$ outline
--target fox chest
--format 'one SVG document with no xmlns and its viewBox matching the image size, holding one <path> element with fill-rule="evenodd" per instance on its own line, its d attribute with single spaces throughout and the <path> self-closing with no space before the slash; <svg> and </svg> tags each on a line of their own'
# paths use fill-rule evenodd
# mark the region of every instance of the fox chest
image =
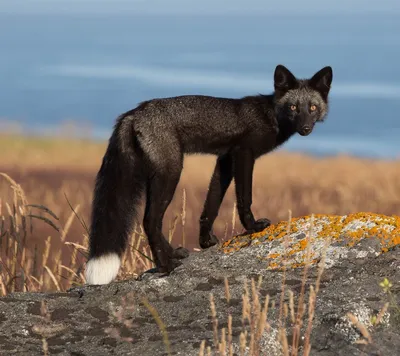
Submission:
<svg viewBox="0 0 400 356">
<path fill-rule="evenodd" d="M 241 147 L 249 148 L 258 156 L 268 152 L 275 148 L 279 145 L 278 141 L 278 132 L 270 130 L 265 132 L 259 131 L 253 132 L 249 135 L 247 135 L 241 143 Z"/>
</svg>

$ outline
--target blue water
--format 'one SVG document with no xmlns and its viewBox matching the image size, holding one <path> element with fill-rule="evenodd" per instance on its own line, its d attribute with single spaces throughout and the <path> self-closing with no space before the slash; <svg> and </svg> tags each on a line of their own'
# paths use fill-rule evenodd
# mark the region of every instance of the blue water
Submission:
<svg viewBox="0 0 400 356">
<path fill-rule="evenodd" d="M 39 132 L 50 130 L 65 120 L 91 123 L 96 137 L 107 138 L 118 115 L 146 99 L 184 94 L 203 94 L 232 97 L 271 92 L 274 67 L 279 63 L 285 64 L 297 77 L 308 77 L 327 64 L 333 66 L 334 76 L 331 93 L 331 106 L 328 118 L 308 137 L 295 137 L 285 145 L 286 149 L 317 154 L 330 154 L 345 153 L 362 156 L 393 158 L 400 157 L 400 23 L 398 13 L 334 14 L 258 13 L 202 14 L 137 14 L 133 12 L 47 12 L 0 11 L 0 118 L 17 122 L 29 130 Z"/>
</svg>

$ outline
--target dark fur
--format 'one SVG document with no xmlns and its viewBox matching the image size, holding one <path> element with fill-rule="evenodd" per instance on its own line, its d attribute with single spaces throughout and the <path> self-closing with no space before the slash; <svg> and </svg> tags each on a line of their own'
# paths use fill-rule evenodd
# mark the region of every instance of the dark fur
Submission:
<svg viewBox="0 0 400 356">
<path fill-rule="evenodd" d="M 322 121 L 328 110 L 328 95 L 332 79 L 332 68 L 324 67 L 309 80 L 297 80 L 285 66 L 277 65 L 274 76 L 274 94 L 251 96 L 236 99 L 195 95 L 156 99 L 144 102 L 134 109 L 125 113 L 118 118 L 96 180 L 93 203 L 90 239 L 90 258 L 99 257 L 111 252 L 122 254 L 126 247 L 127 239 L 131 232 L 136 210 L 143 193 L 147 196 L 143 224 L 157 269 L 161 272 L 170 272 L 181 263 L 177 260 L 188 255 L 183 249 L 174 250 L 161 233 L 164 214 L 174 195 L 182 170 L 184 154 L 197 153 L 210 153 L 218 156 L 200 221 L 200 246 L 205 249 L 219 242 L 212 232 L 212 227 L 227 189 L 234 178 L 239 218 L 247 232 L 261 231 L 271 223 L 268 219 L 255 219 L 251 210 L 252 200 L 252 181 L 254 162 L 260 156 L 273 150 L 281 145 L 297 132 L 303 135 L 310 134 L 316 121 Z M 310 112 L 311 104 L 317 105 L 317 110 Z M 296 105 L 296 110 L 290 110 L 291 105 Z"/>
</svg>

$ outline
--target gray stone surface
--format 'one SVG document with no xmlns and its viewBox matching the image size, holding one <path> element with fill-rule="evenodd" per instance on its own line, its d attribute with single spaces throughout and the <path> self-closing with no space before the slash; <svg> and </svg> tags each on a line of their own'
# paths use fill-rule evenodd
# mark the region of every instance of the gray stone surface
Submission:
<svg viewBox="0 0 400 356">
<path fill-rule="evenodd" d="M 281 355 L 280 343 L 276 341 L 279 304 L 282 280 L 282 272 L 271 267 L 268 257 L 271 252 L 278 253 L 283 242 L 268 239 L 269 230 L 255 239 L 249 239 L 247 246 L 228 255 L 216 247 L 205 251 L 192 253 L 177 270 L 168 276 L 145 274 L 138 280 L 118 281 L 105 286 L 87 286 L 60 293 L 16 293 L 0 299 L 0 355 L 43 355 L 42 335 L 46 336 L 50 355 L 168 355 L 159 325 L 142 302 L 142 296 L 156 309 L 166 328 L 172 355 L 198 355 L 201 341 L 206 339 L 208 345 L 212 345 L 213 336 L 209 297 L 213 293 L 220 328 L 227 327 L 228 313 L 233 317 L 233 338 L 235 354 L 239 354 L 238 347 L 239 336 L 242 330 L 242 300 L 244 281 L 253 278 L 263 277 L 259 293 L 262 301 L 268 293 L 276 308 L 270 307 L 268 318 L 271 329 L 263 334 L 261 342 L 262 355 Z M 361 227 L 353 224 L 349 226 L 342 226 L 339 234 L 344 239 L 335 239 L 328 249 L 327 266 L 322 276 L 320 290 L 318 295 L 311 339 L 312 346 L 311 355 L 400 355 L 400 319 L 392 308 L 384 314 L 381 324 L 375 327 L 370 324 L 370 316 L 378 313 L 389 298 L 378 284 L 386 277 L 393 283 L 392 294 L 400 305 L 400 249 L 398 245 L 382 253 L 381 239 L 368 235 L 358 237 L 355 246 L 347 246 L 346 231 L 355 231 Z M 286 287 L 293 292 L 297 303 L 304 267 L 295 268 L 289 267 L 286 276 Z M 346 317 L 347 312 L 354 313 L 367 328 L 372 336 L 372 343 L 365 345 L 354 343 L 362 337 L 357 328 L 353 327 Z M 299 221 L 296 231 L 289 235 L 288 241 L 292 244 L 305 238 L 307 230 Z M 111 310 L 120 310 L 125 296 L 127 299 L 123 314 L 128 321 L 127 326 L 113 317 Z M 321 241 L 326 238 L 316 229 L 315 238 L 311 240 L 311 251 L 321 251 Z M 306 290 L 306 302 L 310 284 L 315 284 L 317 273 L 317 264 L 310 267 Z M 106 333 L 107 329 L 117 328 L 121 336 L 132 339 L 120 340 Z M 229 282 L 230 302 L 226 301 L 224 280 L 226 276 Z M 41 301 L 46 303 L 49 320 L 41 315 Z M 289 341 L 293 332 L 288 321 L 286 327 Z M 315 220 L 316 227 L 323 223 L 321 217 Z M 293 259 L 299 258 L 298 253 L 292 253 Z"/>
</svg>

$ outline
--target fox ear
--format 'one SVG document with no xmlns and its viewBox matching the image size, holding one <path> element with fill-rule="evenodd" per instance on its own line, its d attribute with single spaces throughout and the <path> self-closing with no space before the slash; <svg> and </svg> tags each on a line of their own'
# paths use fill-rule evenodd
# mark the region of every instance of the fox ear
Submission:
<svg viewBox="0 0 400 356">
<path fill-rule="evenodd" d="M 275 91 L 279 92 L 280 94 L 284 93 L 290 89 L 295 88 L 297 84 L 297 80 L 293 74 L 284 66 L 279 64 L 276 68 L 274 74 L 274 85 Z"/>
<path fill-rule="evenodd" d="M 333 77 L 333 74 L 332 69 L 330 66 L 326 66 L 316 73 L 314 75 L 310 80 L 309 82 L 311 86 L 315 89 L 323 96 L 324 100 L 326 100 L 330 90 Z"/>
</svg>

